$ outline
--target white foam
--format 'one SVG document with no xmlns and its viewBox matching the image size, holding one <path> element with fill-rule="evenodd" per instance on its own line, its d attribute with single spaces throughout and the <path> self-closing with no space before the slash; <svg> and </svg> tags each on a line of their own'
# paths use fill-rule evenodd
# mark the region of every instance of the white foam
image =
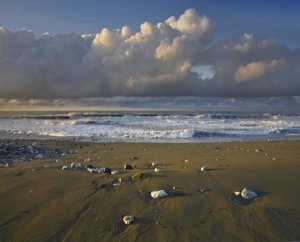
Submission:
<svg viewBox="0 0 300 242">
<path fill-rule="evenodd" d="M 217 139 L 229 137 L 237 137 L 243 139 L 254 137 L 261 137 L 268 138 L 273 135 L 287 135 L 283 131 L 288 130 L 289 134 L 294 132 L 299 134 L 300 130 L 300 116 L 292 116 L 276 115 L 276 118 L 270 118 L 264 114 L 260 117 L 247 116 L 240 118 L 223 118 L 224 116 L 218 116 L 203 114 L 191 116 L 187 115 L 177 115 L 141 116 L 135 115 L 105 116 L 97 115 L 93 113 L 85 113 L 90 117 L 85 117 L 80 113 L 68 113 L 69 119 L 38 118 L 21 118 L 17 119 L 11 118 L 0 118 L 0 129 L 17 134 L 35 134 L 52 137 L 79 137 L 88 139 L 115 140 L 138 140 L 142 139 L 149 140 L 180 140 L 203 139 Z M 47 117 L 51 115 L 43 115 Z"/>
</svg>

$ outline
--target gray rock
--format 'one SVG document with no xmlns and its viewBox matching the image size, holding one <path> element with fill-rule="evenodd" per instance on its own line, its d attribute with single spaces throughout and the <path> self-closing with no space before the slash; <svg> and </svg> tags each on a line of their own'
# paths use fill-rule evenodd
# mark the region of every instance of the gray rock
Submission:
<svg viewBox="0 0 300 242">
<path fill-rule="evenodd" d="M 241 193 L 241 196 L 245 199 L 250 199 L 254 198 L 258 196 L 255 192 L 249 189 L 245 188 L 244 188 Z"/>
<path fill-rule="evenodd" d="M 124 170 L 129 170 L 133 169 L 131 165 L 127 164 L 124 165 Z"/>
</svg>

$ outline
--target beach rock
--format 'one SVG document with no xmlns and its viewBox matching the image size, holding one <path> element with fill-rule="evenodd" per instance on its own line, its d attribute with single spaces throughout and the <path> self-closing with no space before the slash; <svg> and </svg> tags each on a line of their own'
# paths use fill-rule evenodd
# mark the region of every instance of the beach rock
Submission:
<svg viewBox="0 0 300 242">
<path fill-rule="evenodd" d="M 161 170 L 159 168 L 155 168 L 154 171 L 155 172 L 159 172 Z"/>
<path fill-rule="evenodd" d="M 125 217 L 124 215 L 123 222 L 128 225 L 132 223 L 134 221 L 135 217 L 132 215 L 126 215 Z"/>
<path fill-rule="evenodd" d="M 143 173 L 139 172 L 140 173 L 137 173 L 130 177 L 134 180 L 139 180 L 147 178 L 145 177 L 147 176 Z"/>
<path fill-rule="evenodd" d="M 35 159 L 43 159 L 43 155 L 41 154 L 39 154 L 35 156 Z"/>
<path fill-rule="evenodd" d="M 120 172 L 116 170 L 115 170 L 111 171 L 112 176 L 113 175 L 121 173 Z"/>
<path fill-rule="evenodd" d="M 241 196 L 245 199 L 250 199 L 254 198 L 258 196 L 255 192 L 249 189 L 245 188 L 244 188 L 241 193 Z"/>
<path fill-rule="evenodd" d="M 236 191 L 233 193 L 237 196 L 240 196 L 241 194 L 241 192 L 240 191 Z"/>
<path fill-rule="evenodd" d="M 100 167 L 102 168 L 98 168 L 98 173 L 102 174 L 106 173 L 104 174 L 111 174 L 111 168 L 107 167 Z"/>
<path fill-rule="evenodd" d="M 85 168 L 81 163 L 77 162 L 72 162 L 71 164 L 71 168 L 75 169 L 79 169 L 84 170 Z"/>
<path fill-rule="evenodd" d="M 161 166 L 162 164 L 163 163 L 159 161 L 156 161 L 152 162 L 152 164 L 153 168 L 155 166 Z"/>
<path fill-rule="evenodd" d="M 90 164 L 85 166 L 86 169 L 90 168 L 94 168 L 94 166 Z"/>
<path fill-rule="evenodd" d="M 12 164 L 8 163 L 6 163 L 5 166 L 5 168 L 11 168 L 12 166 Z"/>
<path fill-rule="evenodd" d="M 95 169 L 90 167 L 87 167 L 86 170 L 91 173 L 95 173 L 94 172 L 96 173 Z M 97 172 L 98 172 L 98 171 L 97 170 Z"/>
<path fill-rule="evenodd" d="M 168 195 L 164 190 L 160 190 L 158 191 L 152 191 L 150 195 L 151 195 L 152 198 L 163 198 L 168 196 Z"/>
<path fill-rule="evenodd" d="M 201 188 L 200 191 L 202 193 L 204 193 L 208 191 L 208 189 L 206 188 Z"/>
<path fill-rule="evenodd" d="M 129 170 L 133 169 L 131 165 L 127 164 L 124 165 L 124 170 Z"/>
<path fill-rule="evenodd" d="M 208 171 L 208 166 L 203 166 L 202 168 L 201 166 L 201 171 Z"/>
<path fill-rule="evenodd" d="M 62 170 L 68 170 L 68 165 L 66 165 L 62 167 Z"/>
</svg>

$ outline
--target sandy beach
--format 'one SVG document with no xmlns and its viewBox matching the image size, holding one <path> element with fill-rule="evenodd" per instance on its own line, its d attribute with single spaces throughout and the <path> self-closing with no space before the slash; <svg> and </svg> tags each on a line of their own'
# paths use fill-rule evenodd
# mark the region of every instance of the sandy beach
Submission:
<svg viewBox="0 0 300 242">
<path fill-rule="evenodd" d="M 1 175 L 0 184 L 0 241 L 215 241 L 291 241 L 300 240 L 300 211 L 299 206 L 300 196 L 299 192 L 300 176 L 300 141 L 239 142 L 196 144 L 157 144 L 135 143 L 90 143 L 58 141 L 40 141 L 39 146 L 60 149 L 67 153 L 60 156 L 21 162 L 9 168 L 0 168 Z M 109 167 L 114 170 L 118 170 L 121 174 L 97 174 L 75 169 L 64 170 L 60 169 L 72 162 L 80 162 L 84 165 L 91 164 L 95 167 Z M 257 193 L 258 197 L 249 201 L 234 195 L 234 191 L 241 191 L 245 186 Z M 170 195 L 165 198 L 152 199 L 149 192 L 164 189 Z M 135 215 L 133 224 L 125 225 L 122 220 L 125 215 Z M 161 161 L 159 172 L 155 172 L 151 164 L 155 161 Z M 125 163 L 132 165 L 133 170 L 122 170 Z M 144 173 L 142 179 L 133 179 L 132 175 Z M 207 171 L 201 172 L 202 166 L 209 166 Z M 27 145 L 33 141 L 18 141 Z M 91 158 L 90 162 L 83 161 Z M 58 159 L 63 162 L 54 162 Z M 205 192 L 200 192 L 203 187 Z"/>
</svg>

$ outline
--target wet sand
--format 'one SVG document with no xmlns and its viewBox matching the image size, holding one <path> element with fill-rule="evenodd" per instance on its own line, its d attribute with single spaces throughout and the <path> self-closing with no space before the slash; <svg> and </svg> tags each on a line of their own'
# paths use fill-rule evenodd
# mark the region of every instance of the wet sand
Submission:
<svg viewBox="0 0 300 242">
<path fill-rule="evenodd" d="M 300 240 L 300 141 L 241 142 L 196 144 L 93 143 L 42 141 L 42 145 L 55 148 L 71 150 L 72 154 L 59 157 L 63 162 L 55 163 L 55 158 L 29 161 L 17 164 L 10 168 L 0 168 L 0 241 L 173 241 L 291 241 Z M 80 170 L 61 170 L 63 165 L 68 165 L 72 162 L 82 162 L 87 158 L 93 159 L 90 164 L 96 167 L 108 166 L 121 172 L 117 175 L 88 173 Z M 246 203 L 236 198 L 233 192 L 248 187 L 258 193 L 258 198 Z M 166 198 L 156 200 L 150 197 L 150 191 L 163 189 L 170 195 Z M 125 225 L 122 221 L 123 216 L 130 214 L 137 217 L 132 225 Z M 157 174 L 150 166 L 153 161 L 160 161 L 164 163 Z M 146 174 L 146 179 L 131 180 L 131 176 L 139 172 Z M 131 164 L 135 169 L 124 171 L 122 166 L 126 163 Z M 207 172 L 201 172 L 201 167 L 206 165 L 210 168 Z M 117 186 L 113 185 L 120 177 L 123 181 Z M 200 192 L 201 188 L 208 188 L 204 194 Z"/>
</svg>

